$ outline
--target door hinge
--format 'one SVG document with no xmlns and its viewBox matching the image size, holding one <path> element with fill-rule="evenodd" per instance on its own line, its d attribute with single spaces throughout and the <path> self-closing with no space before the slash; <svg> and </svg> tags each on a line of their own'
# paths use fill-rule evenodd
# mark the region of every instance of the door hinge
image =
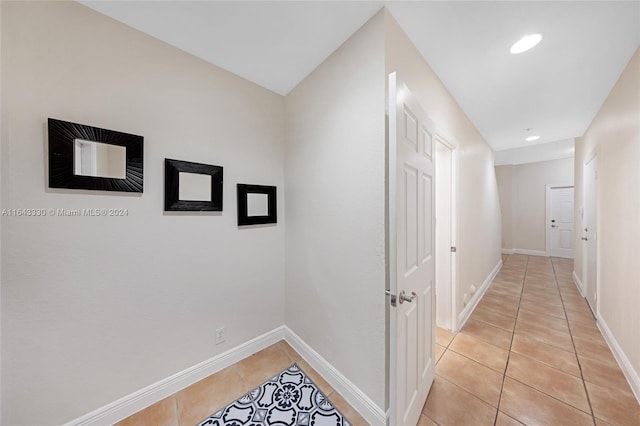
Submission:
<svg viewBox="0 0 640 426">
<path fill-rule="evenodd" d="M 453 246 L 452 245 L 450 251 L 455 253 L 456 251 L 457 253 L 457 247 Z"/>
</svg>

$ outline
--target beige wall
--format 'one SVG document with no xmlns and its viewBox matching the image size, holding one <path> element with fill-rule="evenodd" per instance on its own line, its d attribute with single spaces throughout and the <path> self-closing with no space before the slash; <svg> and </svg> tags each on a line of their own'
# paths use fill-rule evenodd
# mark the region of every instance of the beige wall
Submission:
<svg viewBox="0 0 640 426">
<path fill-rule="evenodd" d="M 637 257 L 640 252 L 640 227 L 638 220 L 640 212 L 640 48 L 635 53 L 592 122 L 583 138 L 577 140 L 575 165 L 576 185 L 576 208 L 581 207 L 583 200 L 583 165 L 595 148 L 600 148 L 598 175 L 598 256 L 599 282 L 598 303 L 601 320 L 610 330 L 635 371 L 636 379 L 640 373 L 640 319 L 640 264 Z M 574 266 L 576 274 L 582 279 L 582 247 L 579 239 L 581 235 L 576 233 L 576 259 Z M 640 391 L 640 383 L 635 383 L 636 391 Z"/>
<path fill-rule="evenodd" d="M 2 2 L 2 203 L 5 208 L 128 208 L 127 217 L 2 217 L 2 425 L 61 424 L 283 325 L 284 317 L 284 208 L 280 209 L 278 226 L 237 229 L 235 183 L 277 184 L 281 208 L 284 194 L 284 105 L 283 98 L 73 2 Z M 145 138 L 144 193 L 140 195 L 78 191 L 49 191 L 46 186 L 46 121 L 48 116 L 141 135 Z M 220 214 L 163 214 L 163 158 L 173 158 L 224 166 L 224 211 Z M 226 343 L 214 346 L 214 330 L 226 326 Z"/>
<path fill-rule="evenodd" d="M 506 166 L 496 166 L 495 169 L 500 202 L 500 206 L 502 222 L 502 249 L 510 249 L 514 248 L 512 236 L 513 232 L 513 166 L 508 165 Z"/>
<path fill-rule="evenodd" d="M 557 160 L 547 161 L 516 165 L 496 166 L 496 172 L 503 218 L 502 225 L 503 244 L 502 248 L 508 250 L 522 250 L 534 252 L 546 253 L 546 185 L 561 184 L 574 185 L 574 158 Z"/>
<path fill-rule="evenodd" d="M 385 98 L 383 16 L 380 12 L 326 60 L 286 97 L 286 206 L 287 220 L 286 243 L 286 324 L 366 394 L 382 410 L 384 406 L 385 372 L 385 190 Z"/>
<path fill-rule="evenodd" d="M 501 228 L 500 209 L 492 151 L 474 126 L 433 71 L 390 14 L 385 11 L 385 39 L 386 73 L 397 72 L 399 77 L 420 101 L 427 114 L 435 123 L 439 133 L 447 139 L 458 144 L 457 154 L 458 228 L 457 260 L 458 264 L 456 314 L 460 314 L 464 308 L 463 295 L 469 292 L 472 285 L 478 288 L 501 260 Z"/>
</svg>

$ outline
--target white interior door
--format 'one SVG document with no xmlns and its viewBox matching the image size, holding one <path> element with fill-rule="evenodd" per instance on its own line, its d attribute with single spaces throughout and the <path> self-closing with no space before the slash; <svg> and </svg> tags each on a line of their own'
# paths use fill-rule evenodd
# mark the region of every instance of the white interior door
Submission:
<svg viewBox="0 0 640 426">
<path fill-rule="evenodd" d="M 573 221 L 574 191 L 574 187 L 550 187 L 550 212 L 547 225 L 549 227 L 550 247 L 549 251 L 551 256 L 568 258 L 574 258 L 574 225 Z"/>
<path fill-rule="evenodd" d="M 436 249 L 435 286 L 436 326 L 444 329 L 453 330 L 453 284 L 453 267 L 452 263 L 453 229 L 452 217 L 453 203 L 453 152 L 452 148 L 436 138 L 436 159 L 435 163 L 436 177 Z"/>
<path fill-rule="evenodd" d="M 389 76 L 389 257 L 391 302 L 390 317 L 390 390 L 390 422 L 394 425 L 416 425 L 434 377 L 434 313 L 435 247 L 435 208 L 434 127 L 415 98 L 411 94 L 404 84 L 397 81 L 395 72 Z"/>
<path fill-rule="evenodd" d="M 583 278 L 587 300 L 594 314 L 597 315 L 597 273 L 597 184 L 598 162 L 598 155 L 594 155 L 585 165 L 584 172 L 584 199 L 582 241 L 583 243 Z"/>
</svg>

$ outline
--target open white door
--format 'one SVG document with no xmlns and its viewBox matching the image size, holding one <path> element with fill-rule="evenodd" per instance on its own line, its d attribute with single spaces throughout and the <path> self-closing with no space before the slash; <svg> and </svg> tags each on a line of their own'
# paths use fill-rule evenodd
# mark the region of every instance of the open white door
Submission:
<svg viewBox="0 0 640 426">
<path fill-rule="evenodd" d="M 390 425 L 416 425 L 434 378 L 434 319 L 435 241 L 435 206 L 434 127 L 417 101 L 393 73 L 389 77 L 389 185 L 388 189 L 389 217 L 390 318 L 390 363 L 389 379 Z"/>
<path fill-rule="evenodd" d="M 583 242 L 583 277 L 586 298 L 595 316 L 597 316 L 597 227 L 597 182 L 598 156 L 595 152 L 586 163 L 584 169 L 584 200 L 582 240 Z"/>
</svg>

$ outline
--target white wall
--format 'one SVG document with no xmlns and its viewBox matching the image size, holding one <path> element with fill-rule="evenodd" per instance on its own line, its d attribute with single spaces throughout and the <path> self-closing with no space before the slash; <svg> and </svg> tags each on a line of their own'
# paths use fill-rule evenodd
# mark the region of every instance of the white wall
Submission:
<svg viewBox="0 0 640 426">
<path fill-rule="evenodd" d="M 128 217 L 2 217 L 2 425 L 61 424 L 284 324 L 284 103 L 283 98 L 73 2 L 2 2 L 2 200 L 4 208 L 128 208 Z M 145 139 L 144 190 L 143 195 L 47 190 L 45 174 L 46 118 L 51 117 L 142 135 Z M 224 212 L 220 214 L 163 214 L 163 158 L 174 158 L 224 166 Z M 236 226 L 235 183 L 277 184 L 280 208 L 279 225 L 240 230 Z M 227 342 L 214 347 L 214 329 L 226 325 Z M 339 211 L 335 203 L 321 206 L 333 214 Z M 324 319 L 313 318 L 322 328 Z"/>
<path fill-rule="evenodd" d="M 457 183 L 458 187 L 458 250 L 456 255 L 458 260 L 458 278 L 456 314 L 460 314 L 464 308 L 463 295 L 470 292 L 471 285 L 479 287 L 501 260 L 501 229 L 500 210 L 492 151 L 477 130 L 433 71 L 425 61 L 389 12 L 385 11 L 385 39 L 386 73 L 397 72 L 399 76 L 418 99 L 428 115 L 435 123 L 439 132 L 449 141 L 458 143 Z"/>
<path fill-rule="evenodd" d="M 287 218 L 286 241 L 286 324 L 366 394 L 379 407 L 384 407 L 385 369 L 385 91 L 383 21 L 380 12 L 349 39 L 286 97 L 286 210 Z"/>
<path fill-rule="evenodd" d="M 574 179 L 574 161 L 572 157 L 564 159 L 538 162 L 526 164 L 497 166 L 498 186 L 500 194 L 503 217 L 502 227 L 503 241 L 502 248 L 506 250 L 524 250 L 536 252 L 546 252 L 546 185 L 561 184 L 573 185 Z M 510 210 L 511 217 L 507 216 Z"/>
<path fill-rule="evenodd" d="M 640 208 L 640 122 L 640 48 L 635 53 L 592 122 L 585 135 L 576 141 L 575 175 L 576 189 L 576 211 L 583 203 L 583 164 L 596 147 L 600 147 L 598 174 L 598 251 L 600 320 L 607 325 L 635 372 L 637 378 L 640 372 L 640 311 L 637 306 L 640 299 L 640 265 L 637 260 L 640 249 L 640 227 L 638 220 Z M 576 255 L 574 265 L 576 275 L 581 279 L 583 255 L 580 233 L 576 233 Z M 640 383 L 635 383 L 636 391 L 640 390 Z"/>
</svg>

